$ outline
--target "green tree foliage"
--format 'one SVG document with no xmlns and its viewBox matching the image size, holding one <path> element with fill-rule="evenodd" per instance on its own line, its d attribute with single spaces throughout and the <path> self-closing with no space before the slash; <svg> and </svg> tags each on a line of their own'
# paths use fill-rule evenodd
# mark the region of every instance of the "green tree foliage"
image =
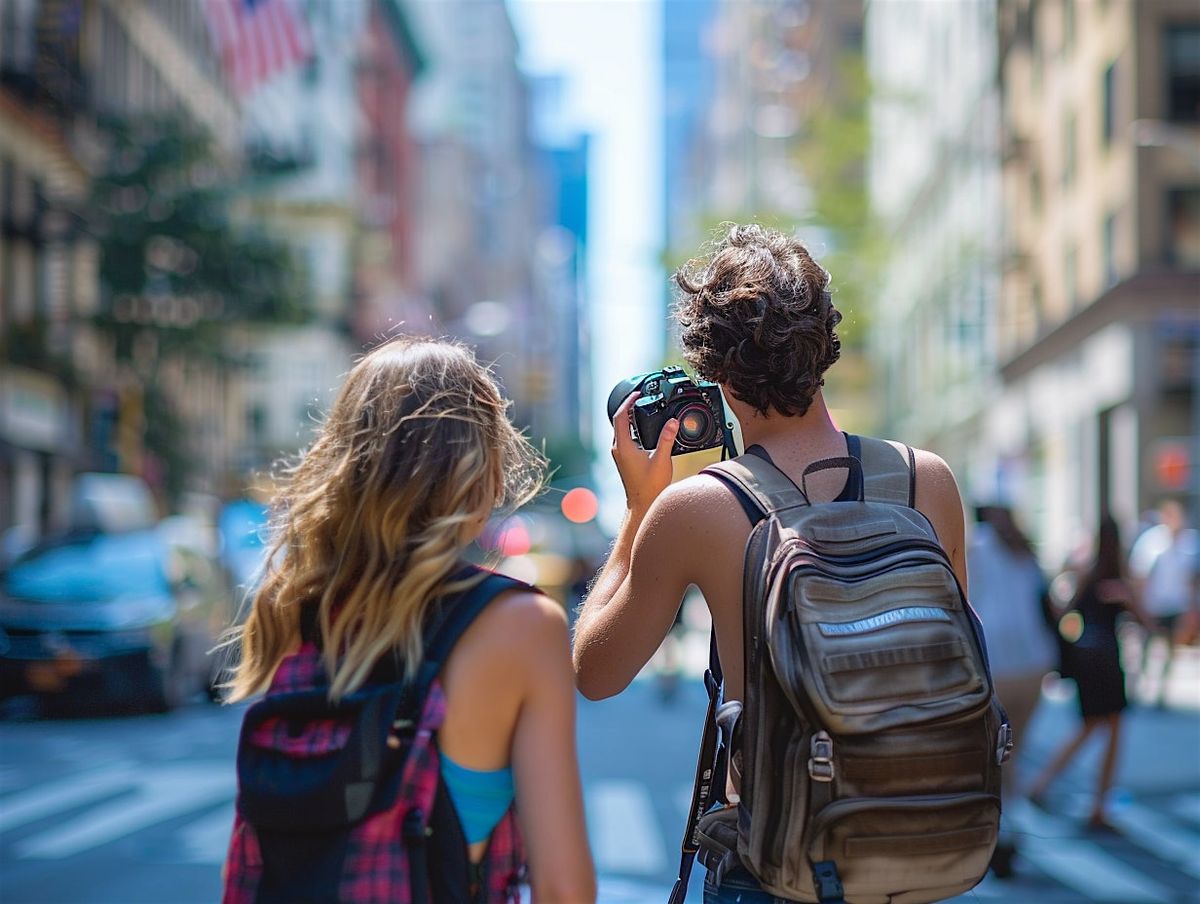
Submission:
<svg viewBox="0 0 1200 904">
<path fill-rule="evenodd" d="M 222 160 L 208 134 L 195 122 L 179 115 L 165 114 L 101 122 L 105 161 L 93 183 L 88 227 L 100 245 L 101 305 L 95 327 L 111 337 L 118 362 L 140 383 L 145 425 L 142 435 L 143 450 L 160 466 L 162 485 L 170 498 L 178 498 L 193 467 L 186 421 L 159 376 L 162 363 L 181 360 L 214 367 L 236 367 L 242 363 L 231 351 L 230 330 L 241 325 L 303 322 L 308 309 L 305 274 L 288 246 L 235 215 L 238 187 L 234 165 Z"/>
<path fill-rule="evenodd" d="M 181 116 L 166 114 L 127 120 L 109 120 L 101 125 L 107 148 L 105 169 L 94 182 L 90 227 L 100 244 L 100 277 L 103 302 L 97 325 L 115 335 L 119 357 L 127 358 L 138 334 L 153 332 L 160 357 L 175 353 L 224 359 L 224 332 L 230 324 L 298 322 L 305 316 L 304 276 L 288 246 L 231 216 L 237 186 L 220 163 L 208 134 L 197 124 Z"/>
<path fill-rule="evenodd" d="M 698 217 L 697 233 L 706 237 L 718 235 L 723 222 L 753 222 L 790 232 L 799 228 L 802 234 L 820 238 L 813 245 L 814 253 L 832 275 L 836 303 L 846 316 L 838 331 L 847 350 L 863 348 L 887 246 L 872 214 L 865 170 L 870 149 L 870 112 L 871 88 L 861 53 L 848 53 L 838 63 L 839 79 L 821 106 L 810 112 L 803 128 L 791 140 L 790 157 L 811 193 L 808 209 L 800 216 L 768 207 L 710 210 Z M 704 249 L 672 247 L 666 251 L 661 262 L 670 273 Z"/>
<path fill-rule="evenodd" d="M 887 246 L 872 214 L 866 172 L 871 140 L 870 127 L 871 89 L 862 54 L 852 53 L 840 59 L 838 89 L 827 104 L 812 112 L 803 139 L 796 147 L 795 158 L 811 189 L 811 210 L 808 223 L 825 231 L 829 243 L 821 261 L 832 274 L 835 302 L 846 316 L 838 332 L 847 348 L 863 348 Z"/>
</svg>

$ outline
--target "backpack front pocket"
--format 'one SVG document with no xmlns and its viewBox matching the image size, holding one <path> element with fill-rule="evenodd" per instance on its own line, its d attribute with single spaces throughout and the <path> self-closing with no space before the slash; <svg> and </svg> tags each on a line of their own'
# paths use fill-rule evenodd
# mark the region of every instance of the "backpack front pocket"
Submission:
<svg viewBox="0 0 1200 904">
<path fill-rule="evenodd" d="M 970 794 L 839 800 L 825 807 L 813 820 L 807 854 L 813 863 L 830 860 L 836 864 L 848 901 L 935 901 L 970 889 L 985 872 L 996 842 L 1000 805 L 994 794 Z"/>
<path fill-rule="evenodd" d="M 772 650 L 785 652 L 772 661 L 783 683 L 797 701 L 805 700 L 816 720 L 835 735 L 868 733 L 965 715 L 986 705 L 991 691 L 951 571 L 940 562 L 892 560 L 887 568 L 853 580 L 839 580 L 800 566 L 792 577 L 789 609 L 778 627 L 791 641 Z"/>
</svg>

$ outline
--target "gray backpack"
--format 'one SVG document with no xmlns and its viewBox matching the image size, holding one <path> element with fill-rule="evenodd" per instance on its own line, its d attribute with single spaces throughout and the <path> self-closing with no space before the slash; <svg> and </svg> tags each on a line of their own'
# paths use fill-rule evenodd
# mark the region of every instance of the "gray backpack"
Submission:
<svg viewBox="0 0 1200 904">
<path fill-rule="evenodd" d="M 737 490 L 747 508 L 762 513 L 746 546 L 744 575 L 745 701 L 720 703 L 720 667 L 714 651 L 706 680 L 711 700 L 674 902 L 682 902 L 695 854 L 719 879 L 733 865 L 743 865 L 775 896 L 799 902 L 851 901 L 855 904 L 919 904 L 967 892 L 984 877 L 997 839 L 1000 814 L 1000 767 L 1012 748 L 1010 726 L 994 695 L 982 633 L 929 521 L 914 506 L 915 471 L 910 447 L 850 435 L 851 457 L 821 460 L 806 467 L 799 488 L 765 457 L 748 454 L 704 469 Z M 810 504 L 804 487 L 809 474 L 833 468 L 849 469 L 856 499 Z M 721 800 L 727 768 L 741 780 L 737 806 Z"/>
</svg>

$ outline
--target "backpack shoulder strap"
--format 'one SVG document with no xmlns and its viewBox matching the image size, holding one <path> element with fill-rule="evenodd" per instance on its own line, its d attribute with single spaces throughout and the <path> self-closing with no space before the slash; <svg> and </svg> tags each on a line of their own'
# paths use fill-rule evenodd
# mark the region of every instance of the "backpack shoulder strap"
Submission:
<svg viewBox="0 0 1200 904">
<path fill-rule="evenodd" d="M 868 501 L 883 502 L 914 507 L 916 487 L 915 454 L 911 447 L 898 442 L 860 436 L 858 440 L 860 445 L 860 457 L 864 478 L 864 496 Z"/>
<path fill-rule="evenodd" d="M 426 632 L 422 662 L 414 679 L 408 686 L 399 710 L 403 714 L 415 713 L 422 705 L 441 669 L 454 646 L 474 621 L 494 598 L 504 592 L 517 589 L 538 592 L 536 588 L 510 577 L 468 565 L 454 576 L 468 580 L 472 571 L 479 574 L 482 579 L 461 594 L 448 600 Z"/>
<path fill-rule="evenodd" d="M 707 466 L 701 472 L 713 476 L 734 487 L 761 512 L 764 517 L 780 511 L 807 504 L 808 500 L 788 477 L 773 464 L 753 454 L 744 454 L 739 457 Z"/>
</svg>

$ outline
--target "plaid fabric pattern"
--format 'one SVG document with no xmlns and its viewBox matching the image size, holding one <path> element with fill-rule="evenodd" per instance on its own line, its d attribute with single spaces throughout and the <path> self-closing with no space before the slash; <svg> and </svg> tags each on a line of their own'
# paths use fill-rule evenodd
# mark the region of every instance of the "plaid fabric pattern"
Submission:
<svg viewBox="0 0 1200 904">
<path fill-rule="evenodd" d="M 351 829 L 337 899 L 364 904 L 408 904 L 411 900 L 411 870 L 403 830 L 406 817 L 416 809 L 424 815 L 420 828 L 427 828 L 440 778 L 440 761 L 435 737 L 445 718 L 446 700 L 440 684 L 435 682 L 426 700 L 402 772 L 400 790 L 393 806 L 364 820 Z M 514 811 L 511 807 L 492 833 L 483 867 L 485 887 L 480 898 L 487 904 L 519 904 L 525 859 Z M 266 720 L 253 734 L 250 742 L 300 757 L 317 755 L 343 747 L 351 729 L 336 720 L 306 721 L 303 733 L 294 734 L 286 719 Z M 254 827 L 237 815 L 225 867 L 223 904 L 253 904 L 263 872 L 262 854 Z M 286 658 L 277 671 L 267 694 L 309 690 L 325 685 L 325 677 L 316 645 L 306 644 L 296 653 Z"/>
<path fill-rule="evenodd" d="M 493 831 L 488 844 L 484 869 L 484 882 L 485 886 L 483 900 L 490 904 L 517 904 L 520 900 L 520 886 L 526 879 L 526 857 L 516 820 L 515 808 L 511 806 Z"/>
<path fill-rule="evenodd" d="M 297 652 L 285 657 L 277 669 L 267 693 L 272 694 L 310 690 L 328 684 L 320 652 L 315 643 L 307 642 L 301 645 Z"/>
<path fill-rule="evenodd" d="M 310 719 L 305 722 L 303 733 L 295 734 L 292 724 L 287 719 L 266 719 L 249 739 L 256 746 L 276 750 L 297 757 L 321 755 L 344 747 L 352 726 L 337 719 Z M 298 652 L 285 658 L 273 677 L 268 694 L 273 694 L 312 690 L 324 685 L 324 672 L 319 651 L 315 644 L 305 643 Z"/>
</svg>

